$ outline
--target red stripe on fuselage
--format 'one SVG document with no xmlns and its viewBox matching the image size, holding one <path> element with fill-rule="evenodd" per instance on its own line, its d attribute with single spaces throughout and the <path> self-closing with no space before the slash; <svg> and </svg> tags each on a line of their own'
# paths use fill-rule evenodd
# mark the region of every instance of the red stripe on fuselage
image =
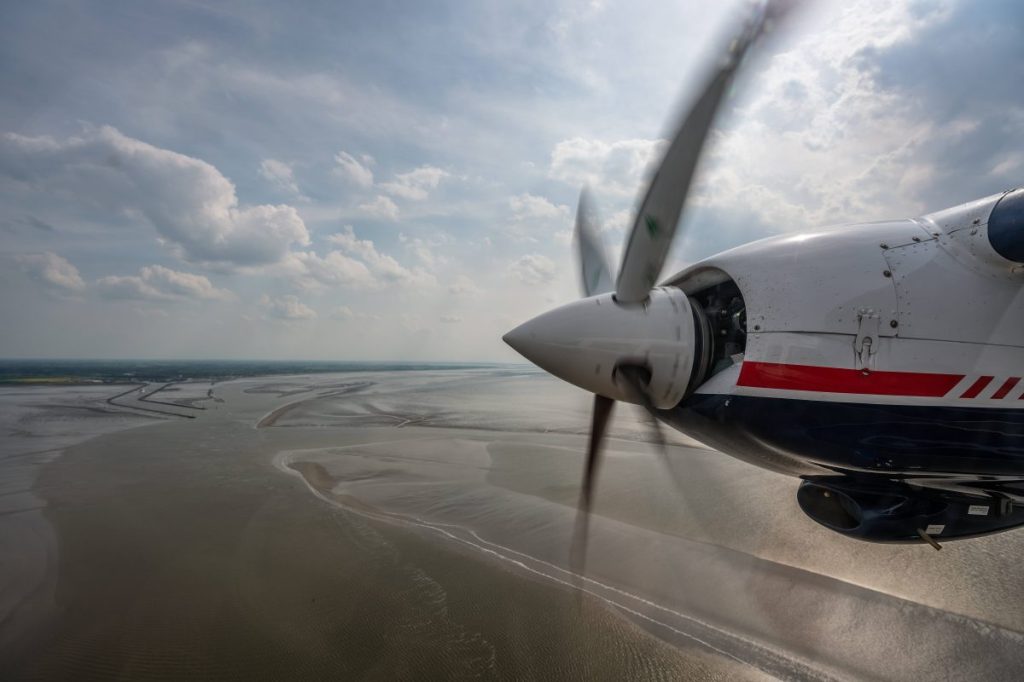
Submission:
<svg viewBox="0 0 1024 682">
<path fill-rule="evenodd" d="M 1021 379 L 1018 377 L 1009 377 L 1003 384 L 992 396 L 992 399 L 1003 399 L 1017 384 Z"/>
<path fill-rule="evenodd" d="M 888 371 L 877 371 L 865 372 L 860 370 L 790 364 L 744 361 L 742 365 L 737 386 L 789 390 L 853 394 L 928 397 L 943 397 L 963 379 L 965 375 Z"/>
<path fill-rule="evenodd" d="M 988 385 L 993 380 L 994 376 L 981 376 L 959 397 L 969 399 L 977 397 Z"/>
</svg>

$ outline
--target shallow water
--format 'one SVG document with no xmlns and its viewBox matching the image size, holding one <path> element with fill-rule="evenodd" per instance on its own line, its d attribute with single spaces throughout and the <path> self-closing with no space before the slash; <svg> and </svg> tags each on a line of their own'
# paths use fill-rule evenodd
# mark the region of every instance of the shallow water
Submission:
<svg viewBox="0 0 1024 682">
<path fill-rule="evenodd" d="M 648 426 L 629 409 L 619 410 L 599 484 L 585 579 L 579 581 L 566 571 L 587 424 L 588 396 L 536 372 L 503 369 L 461 369 L 255 378 L 162 391 L 162 399 L 203 408 L 191 419 L 102 413 L 93 432 L 66 420 L 115 390 L 36 388 L 0 395 L 21 430 L 8 429 L 1 452 L 18 453 L 43 444 L 48 457 L 25 465 L 5 460 L 0 484 L 26 487 L 35 504 L 0 519 L 26 519 L 18 533 L 0 524 L 5 546 L 35 558 L 37 580 L 9 581 L 12 563 L 2 564 L 7 609 L 0 624 L 0 676 L 10 677 L 279 677 L 283 676 L 670 679 L 939 677 L 1013 679 L 1024 662 L 1024 600 L 1017 561 L 1024 536 L 1016 532 L 946 545 L 939 554 L 927 547 L 867 545 L 832 534 L 805 518 L 795 504 L 796 481 L 740 463 L 674 433 L 670 456 L 684 488 L 678 491 L 645 441 Z"/>
</svg>

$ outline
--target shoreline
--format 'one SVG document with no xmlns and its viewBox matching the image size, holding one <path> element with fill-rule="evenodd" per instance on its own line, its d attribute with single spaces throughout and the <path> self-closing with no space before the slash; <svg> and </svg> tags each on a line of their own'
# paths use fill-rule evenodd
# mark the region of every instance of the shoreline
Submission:
<svg viewBox="0 0 1024 682">
<path fill-rule="evenodd" d="M 407 517 L 378 509 L 350 495 L 332 494 L 330 490 L 333 482 L 322 466 L 314 462 L 288 462 L 287 452 L 275 456 L 275 464 L 281 471 L 300 477 L 315 496 L 327 503 L 387 524 L 421 529 L 436 534 L 446 541 L 469 548 L 493 563 L 556 585 L 574 595 L 585 594 L 597 606 L 605 607 L 682 651 L 694 646 L 705 650 L 706 654 L 732 660 L 748 671 L 760 673 L 775 679 L 837 679 L 814 667 L 810 662 L 786 656 L 734 633 L 727 632 L 708 623 L 665 607 L 585 575 L 581 577 L 562 567 L 487 540 L 474 531 L 455 525 Z M 648 613 L 661 613 L 661 621 Z"/>
<path fill-rule="evenodd" d="M 459 524 L 386 510 L 351 494 L 334 492 L 343 485 L 343 479 L 334 478 L 316 459 L 323 451 L 283 451 L 274 457 L 274 466 L 284 473 L 301 479 L 311 493 L 326 503 L 381 522 L 427 531 L 454 545 L 467 548 L 494 563 L 552 583 L 575 595 L 578 589 L 591 600 L 617 612 L 656 637 L 676 647 L 699 646 L 710 654 L 723 656 L 765 674 L 782 679 L 841 679 L 861 677 L 865 672 L 816 657 L 821 651 L 797 639 L 785 639 L 786 628 L 779 628 L 772 634 L 729 629 L 701 618 L 699 611 L 682 612 L 651 597 L 638 594 L 626 583 L 604 574 L 589 573 L 579 578 L 568 567 L 488 539 L 482 532 Z M 845 612 L 875 612 L 881 623 L 908 612 L 916 613 L 915 620 L 933 623 L 931 627 L 959 633 L 963 625 L 986 641 L 994 637 L 1004 640 L 1007 647 L 1017 648 L 1024 644 L 1024 633 L 956 612 L 912 602 L 898 596 L 786 564 L 744 555 L 719 545 L 707 545 L 702 553 L 728 563 L 738 560 L 764 565 L 758 573 L 776 576 L 777 590 L 790 589 L 793 610 L 822 600 L 823 595 L 847 595 L 850 606 L 837 601 L 832 607 Z M 345 447 L 323 448 L 333 454 Z M 640 532 L 639 527 L 627 532 Z"/>
</svg>

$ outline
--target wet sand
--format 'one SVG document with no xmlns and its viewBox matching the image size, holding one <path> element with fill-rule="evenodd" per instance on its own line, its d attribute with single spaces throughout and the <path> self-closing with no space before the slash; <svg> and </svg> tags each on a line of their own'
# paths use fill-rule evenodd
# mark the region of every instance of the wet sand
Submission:
<svg viewBox="0 0 1024 682">
<path fill-rule="evenodd" d="M 587 396 L 534 372 L 453 370 L 239 380 L 179 393 L 204 408 L 192 420 L 168 419 L 78 442 L 57 442 L 26 483 L 36 505 L 0 518 L 34 518 L 35 532 L 12 533 L 0 524 L 6 548 L 46 547 L 33 585 L 4 585 L 9 608 L 0 622 L 0 678 L 243 677 L 622 679 L 910 679 L 915 677 L 1014 679 L 1024 664 L 1024 595 L 1018 562 L 1024 534 L 1013 533 L 946 545 L 941 553 L 922 547 L 868 545 L 830 534 L 802 516 L 794 501 L 796 482 L 734 461 L 673 433 L 671 456 L 685 483 L 680 495 L 644 441 L 645 425 L 628 410 L 619 410 L 599 488 L 582 598 L 566 568 L 586 429 Z M 11 452 L 32 439 L 23 432 L 4 437 Z M 1 482 L 15 480 L 6 460 Z"/>
<path fill-rule="evenodd" d="M 157 421 L 142 413 L 111 407 L 105 400 L 116 392 L 107 387 L 65 385 L 61 386 L 0 386 L 0 546 L 0 662 L 6 659 L 6 653 L 15 651 L 53 616 L 53 592 L 56 584 L 57 534 L 45 516 L 47 502 L 38 494 L 37 481 L 42 468 L 60 457 L 66 448 L 101 434 L 143 426 Z"/>
<path fill-rule="evenodd" d="M 167 422 L 101 436 L 72 447 L 43 467 L 33 490 L 45 503 L 45 517 L 55 533 L 51 594 L 36 594 L 28 601 L 51 601 L 49 615 L 2 652 L 0 675 L 3 679 L 173 678 L 252 678 L 339 677 L 343 679 L 531 678 L 618 679 L 761 679 L 761 673 L 698 647 L 679 649 L 651 635 L 611 609 L 577 604 L 573 592 L 417 530 L 380 522 L 318 499 L 298 477 L 285 475 L 273 465 L 273 456 L 286 446 L 328 447 L 350 439 L 379 440 L 394 429 L 263 429 L 253 427 L 281 396 L 270 393 L 244 393 L 253 384 L 240 383 L 217 392 L 226 400 L 195 420 Z M 6 630 L 22 624 L 15 617 L 2 623 Z"/>
</svg>

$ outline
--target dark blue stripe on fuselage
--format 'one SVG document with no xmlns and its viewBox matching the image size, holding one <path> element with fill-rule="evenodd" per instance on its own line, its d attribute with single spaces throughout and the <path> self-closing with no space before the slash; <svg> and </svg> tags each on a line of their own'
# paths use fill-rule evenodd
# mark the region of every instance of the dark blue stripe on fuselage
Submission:
<svg viewBox="0 0 1024 682">
<path fill-rule="evenodd" d="M 758 397 L 694 394 L 674 409 L 662 412 L 663 420 L 724 452 L 765 467 L 791 474 L 820 474 L 824 470 L 919 474 L 931 472 L 1008 476 L 1024 475 L 1024 410 L 947 406 L 877 405 Z"/>
</svg>

